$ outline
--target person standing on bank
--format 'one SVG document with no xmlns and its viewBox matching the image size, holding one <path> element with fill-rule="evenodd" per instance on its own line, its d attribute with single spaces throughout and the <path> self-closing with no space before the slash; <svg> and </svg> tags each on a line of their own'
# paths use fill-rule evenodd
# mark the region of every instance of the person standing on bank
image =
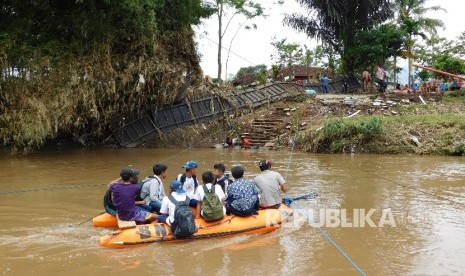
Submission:
<svg viewBox="0 0 465 276">
<path fill-rule="evenodd" d="M 348 91 L 348 83 L 349 79 L 347 75 L 348 74 L 344 74 L 341 79 L 343 86 L 343 92 L 345 95 Z"/>
<path fill-rule="evenodd" d="M 161 207 L 162 199 L 166 196 L 162 179 L 165 179 L 167 176 L 167 166 L 163 164 L 157 164 L 153 166 L 153 171 L 154 175 L 148 177 L 142 181 L 143 183 L 140 194 L 141 199 L 143 200 L 145 204 L 139 206 L 151 212 L 155 211 L 155 212 L 159 213 Z"/>
<path fill-rule="evenodd" d="M 197 169 L 198 165 L 196 161 L 190 160 L 183 166 L 186 172 L 178 175 L 177 180 L 181 182 L 183 184 L 183 188 L 188 198 L 189 196 L 190 201 L 189 205 L 192 207 L 196 207 L 197 205 L 197 201 L 195 198 L 195 193 L 196 189 L 199 185 L 199 184 L 196 177 Z"/>
<path fill-rule="evenodd" d="M 287 188 L 285 180 L 280 173 L 271 170 L 271 162 L 268 160 L 262 160 L 259 162 L 259 166 L 261 173 L 255 177 L 254 181 L 260 192 L 260 207 L 267 209 L 271 208 L 276 209 L 280 207 L 282 200 L 281 193 L 285 193 L 287 190 Z"/>
<path fill-rule="evenodd" d="M 320 79 L 322 87 L 322 90 L 324 94 L 327 94 L 328 92 L 329 79 L 325 73 L 321 79 Z"/>
</svg>

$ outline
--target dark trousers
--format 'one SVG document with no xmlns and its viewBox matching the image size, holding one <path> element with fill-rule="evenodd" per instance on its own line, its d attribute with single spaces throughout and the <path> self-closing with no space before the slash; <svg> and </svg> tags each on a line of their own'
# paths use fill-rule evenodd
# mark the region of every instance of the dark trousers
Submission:
<svg viewBox="0 0 465 276">
<path fill-rule="evenodd" d="M 161 205 L 161 201 L 157 201 L 159 200 L 155 201 L 151 201 L 148 205 L 137 205 L 140 207 L 150 212 L 154 212 L 159 213 L 160 211 Z"/>
<path fill-rule="evenodd" d="M 195 199 L 190 199 L 189 206 L 192 207 L 197 207 L 197 203 L 199 202 Z"/>
<path fill-rule="evenodd" d="M 257 211 L 259 208 L 259 203 L 257 202 L 253 207 L 247 210 L 237 210 L 231 206 L 229 205 L 226 206 L 227 211 L 227 215 L 232 214 L 238 216 L 245 217 L 254 215 L 258 214 Z"/>
</svg>

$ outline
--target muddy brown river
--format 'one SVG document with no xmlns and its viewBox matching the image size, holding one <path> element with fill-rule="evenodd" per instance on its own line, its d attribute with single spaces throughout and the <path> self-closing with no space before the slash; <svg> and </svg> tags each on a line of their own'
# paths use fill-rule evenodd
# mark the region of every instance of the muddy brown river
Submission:
<svg viewBox="0 0 465 276">
<path fill-rule="evenodd" d="M 354 155 L 312 155 L 295 152 L 290 160 L 290 151 L 212 149 L 174 150 L 144 149 L 112 149 L 89 150 L 46 151 L 28 156 L 13 157 L 3 153 L 0 157 L 0 275 L 262 275 L 465 275 L 465 157 L 454 157 Z M 134 248 L 110 249 L 99 246 L 98 238 L 111 230 L 91 227 L 90 219 L 103 210 L 102 199 L 108 181 L 117 178 L 121 167 L 131 165 L 148 175 L 154 163 L 161 162 L 168 165 L 168 180 L 174 179 L 182 170 L 182 166 L 189 158 L 199 162 L 198 173 L 212 169 L 215 162 L 224 162 L 228 170 L 235 165 L 243 165 L 246 169 L 246 177 L 253 178 L 259 171 L 257 164 L 260 159 L 273 160 L 273 169 L 286 176 L 291 195 L 319 192 L 318 199 L 296 201 L 294 205 L 295 219 L 270 234 L 205 239 L 173 244 L 156 243 Z"/>
</svg>

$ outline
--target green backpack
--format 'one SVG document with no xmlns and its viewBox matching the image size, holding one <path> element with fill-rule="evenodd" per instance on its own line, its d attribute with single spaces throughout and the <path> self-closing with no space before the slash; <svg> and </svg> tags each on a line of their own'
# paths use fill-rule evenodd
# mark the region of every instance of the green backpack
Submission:
<svg viewBox="0 0 465 276">
<path fill-rule="evenodd" d="M 206 185 L 203 185 L 204 195 L 202 202 L 203 217 L 206 222 L 221 220 L 224 217 L 223 206 L 218 196 L 215 192 L 215 185 L 212 184 L 212 187 L 210 191 L 207 189 Z"/>
</svg>

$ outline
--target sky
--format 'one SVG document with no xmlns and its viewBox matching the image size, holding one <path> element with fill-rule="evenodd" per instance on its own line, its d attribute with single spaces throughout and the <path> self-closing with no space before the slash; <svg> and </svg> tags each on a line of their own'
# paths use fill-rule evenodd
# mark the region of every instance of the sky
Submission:
<svg viewBox="0 0 465 276">
<path fill-rule="evenodd" d="M 275 53 L 275 48 L 270 44 L 274 40 L 280 40 L 286 38 L 286 43 L 297 43 L 313 48 L 317 45 L 317 41 L 307 38 L 305 34 L 300 33 L 282 24 L 285 14 L 302 13 L 306 12 L 299 6 L 295 0 L 285 0 L 284 6 L 275 6 L 271 5 L 272 0 L 255 0 L 266 8 L 265 14 L 269 15 L 265 18 L 254 19 L 253 21 L 257 26 L 257 30 L 247 30 L 240 24 L 244 25 L 244 20 L 236 17 L 230 24 L 223 40 L 223 50 L 222 61 L 223 65 L 222 74 L 222 78 L 225 79 L 226 63 L 227 65 L 227 77 L 230 78 L 242 67 L 254 66 L 264 64 L 270 69 L 272 62 L 270 56 Z M 218 45 L 217 30 L 218 22 L 215 16 L 211 18 L 203 21 L 203 24 L 195 28 L 196 36 L 196 40 L 201 57 L 201 66 L 204 74 L 215 78 L 217 75 L 217 51 Z M 457 0 L 430 0 L 425 2 L 427 7 L 438 5 L 444 8 L 448 12 L 438 11 L 427 15 L 430 17 L 443 20 L 446 30 L 438 29 L 439 36 L 445 37 L 450 40 L 454 39 L 461 33 L 465 31 L 465 24 L 462 23 L 465 15 L 465 1 Z M 400 82 L 405 83 L 407 79 L 407 74 L 405 69 L 400 75 Z M 406 61 L 400 60 L 399 66 L 406 66 Z M 228 49 L 231 49 L 228 62 Z"/>
</svg>

